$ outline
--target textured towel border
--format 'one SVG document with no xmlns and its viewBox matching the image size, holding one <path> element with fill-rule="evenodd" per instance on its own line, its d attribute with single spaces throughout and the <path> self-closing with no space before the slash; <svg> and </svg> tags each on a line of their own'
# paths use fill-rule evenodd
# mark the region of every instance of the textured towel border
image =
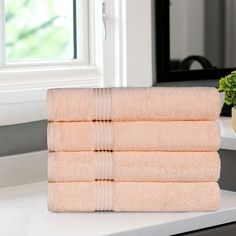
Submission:
<svg viewBox="0 0 236 236">
<path fill-rule="evenodd" d="M 93 90 L 94 98 L 93 117 L 93 121 L 111 121 L 112 119 L 112 89 L 110 88 L 94 88 Z"/>
<path fill-rule="evenodd" d="M 96 187 L 95 194 L 95 205 L 94 207 L 95 211 L 113 211 L 113 190 L 114 186 L 112 181 L 96 181 L 95 184 L 96 184 L 95 189 Z"/>
<path fill-rule="evenodd" d="M 93 153 L 95 156 L 95 180 L 114 180 L 114 170 L 113 165 L 114 167 L 113 160 L 113 152 L 111 151 L 104 151 L 100 152 L 93 152 Z"/>
<path fill-rule="evenodd" d="M 94 134 L 94 138 L 93 145 L 94 143 L 93 150 L 96 151 L 104 151 L 113 150 L 113 143 L 114 139 L 113 134 L 113 127 L 112 122 L 101 121 L 99 122 L 93 122 L 94 128 L 93 126 Z"/>
</svg>

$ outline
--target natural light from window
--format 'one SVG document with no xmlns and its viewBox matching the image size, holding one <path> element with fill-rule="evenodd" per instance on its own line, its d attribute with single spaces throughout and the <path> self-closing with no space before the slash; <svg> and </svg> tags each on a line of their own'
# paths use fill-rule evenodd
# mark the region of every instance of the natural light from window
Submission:
<svg viewBox="0 0 236 236">
<path fill-rule="evenodd" d="M 5 0 L 5 44 L 6 62 L 39 61 L 65 60 L 77 58 L 76 41 L 76 28 L 75 11 L 73 10 L 75 7 L 75 1 L 71 0 Z"/>
</svg>

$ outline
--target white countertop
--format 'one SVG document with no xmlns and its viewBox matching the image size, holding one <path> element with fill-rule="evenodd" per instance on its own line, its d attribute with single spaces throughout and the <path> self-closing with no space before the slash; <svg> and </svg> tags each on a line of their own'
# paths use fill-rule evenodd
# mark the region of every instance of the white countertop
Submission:
<svg viewBox="0 0 236 236">
<path fill-rule="evenodd" d="M 33 184 L 4 188 L 0 189 L 0 235 L 9 236 L 57 236 L 79 236 L 118 235 L 143 235 L 147 236 L 152 235 L 167 235 L 186 232 L 198 229 L 236 221 L 236 192 L 222 191 L 222 198 L 220 210 L 215 212 L 192 212 L 179 213 L 175 212 L 171 213 L 52 213 L 47 210 L 47 183 L 37 183 Z"/>
<path fill-rule="evenodd" d="M 220 147 L 221 149 L 236 150 L 236 131 L 235 133 L 232 127 L 232 121 L 230 117 L 220 117 L 221 136 L 221 145 Z"/>
</svg>

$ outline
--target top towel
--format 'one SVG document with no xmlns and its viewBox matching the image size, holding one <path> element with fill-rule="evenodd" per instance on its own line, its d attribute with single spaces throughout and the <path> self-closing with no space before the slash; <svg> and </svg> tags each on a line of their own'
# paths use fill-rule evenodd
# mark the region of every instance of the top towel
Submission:
<svg viewBox="0 0 236 236">
<path fill-rule="evenodd" d="M 205 121 L 217 120 L 219 117 L 221 105 L 219 92 L 214 88 L 207 87 L 179 88 L 167 87 L 165 88 L 154 87 L 150 88 L 78 88 L 50 89 L 48 92 L 47 107 L 48 105 L 48 121 L 92 121 L 96 120 L 123 121 L 157 121 L 167 120 L 182 121 L 186 120 L 191 121 Z"/>
</svg>

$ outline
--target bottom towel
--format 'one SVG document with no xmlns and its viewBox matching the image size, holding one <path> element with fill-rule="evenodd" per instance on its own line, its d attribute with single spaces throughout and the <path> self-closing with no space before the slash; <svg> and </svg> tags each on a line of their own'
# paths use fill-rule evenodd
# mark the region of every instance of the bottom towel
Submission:
<svg viewBox="0 0 236 236">
<path fill-rule="evenodd" d="M 48 206 L 50 210 L 55 211 L 139 211 L 211 211 L 219 209 L 220 197 L 220 190 L 218 184 L 215 182 L 188 182 L 184 183 L 160 182 L 125 182 L 103 181 L 95 181 L 93 182 L 72 182 L 62 183 L 52 182 L 48 184 Z"/>
</svg>

